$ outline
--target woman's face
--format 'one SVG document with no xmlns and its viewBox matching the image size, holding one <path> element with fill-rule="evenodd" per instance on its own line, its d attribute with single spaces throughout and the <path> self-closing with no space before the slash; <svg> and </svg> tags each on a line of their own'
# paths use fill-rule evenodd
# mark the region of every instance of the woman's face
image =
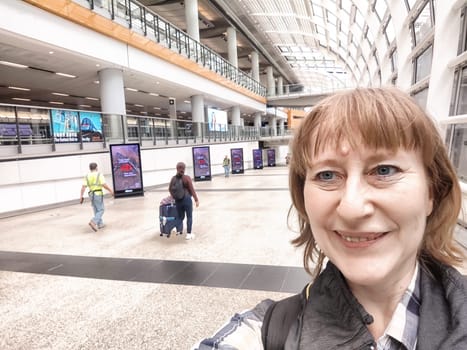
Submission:
<svg viewBox="0 0 467 350">
<path fill-rule="evenodd" d="M 362 147 L 353 150 L 347 142 L 342 142 L 337 149 L 329 147 L 315 157 L 307 174 L 304 189 L 305 207 L 312 231 L 318 246 L 331 261 L 338 267 L 350 284 L 373 286 L 384 283 L 394 283 L 411 275 L 415 266 L 416 256 L 424 234 L 427 216 L 432 212 L 432 200 L 430 196 L 427 176 L 419 152 L 400 149 L 395 153 L 385 149 L 369 150 Z"/>
</svg>

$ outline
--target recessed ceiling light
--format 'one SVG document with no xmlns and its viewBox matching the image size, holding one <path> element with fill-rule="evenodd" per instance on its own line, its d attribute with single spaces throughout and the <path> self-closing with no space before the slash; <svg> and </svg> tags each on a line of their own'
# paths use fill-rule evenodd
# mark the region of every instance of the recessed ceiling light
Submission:
<svg viewBox="0 0 467 350">
<path fill-rule="evenodd" d="M 29 91 L 32 89 L 26 88 L 11 86 L 7 87 L 10 89 L 19 90 L 25 91 Z"/>
<path fill-rule="evenodd" d="M 26 101 L 32 101 L 30 99 L 26 98 L 12 98 L 13 100 Z"/>
<path fill-rule="evenodd" d="M 55 74 L 60 76 L 72 78 L 76 78 L 76 76 L 69 74 L 57 72 Z"/>
<path fill-rule="evenodd" d="M 153 92 L 149 93 L 150 95 L 155 96 L 159 96 L 159 94 L 155 93 L 151 93 Z"/>
<path fill-rule="evenodd" d="M 28 68 L 28 66 L 24 65 L 11 62 L 5 61 L 0 61 L 0 64 L 12 67 L 19 68 Z"/>
<path fill-rule="evenodd" d="M 54 51 L 49 51 L 49 54 L 52 54 L 50 55 L 54 54 Z"/>
<path fill-rule="evenodd" d="M 85 99 L 92 100 L 96 100 L 94 101 L 100 100 L 98 98 L 90 97 L 85 97 Z"/>
<path fill-rule="evenodd" d="M 49 101 L 50 105 L 51 104 L 63 105 L 64 103 L 63 102 L 53 101 Z"/>
<path fill-rule="evenodd" d="M 99 80 L 95 80 L 94 82 L 93 80 L 93 83 L 98 84 L 100 83 Z"/>
<path fill-rule="evenodd" d="M 90 105 L 82 104 L 78 105 L 81 107 L 92 107 Z"/>
<path fill-rule="evenodd" d="M 67 94 L 63 93 L 53 92 L 52 95 L 63 96 L 70 96 Z"/>
<path fill-rule="evenodd" d="M 153 109 L 160 110 L 162 109 L 159 107 L 153 107 Z"/>
<path fill-rule="evenodd" d="M 135 92 L 139 90 L 136 89 L 127 87 L 124 89 L 131 91 L 135 91 Z"/>
<path fill-rule="evenodd" d="M 96 67 L 100 67 L 100 64 L 96 64 Z"/>
<path fill-rule="evenodd" d="M 144 107 L 144 105 L 138 104 L 134 104 L 134 106 L 139 107 Z"/>
</svg>

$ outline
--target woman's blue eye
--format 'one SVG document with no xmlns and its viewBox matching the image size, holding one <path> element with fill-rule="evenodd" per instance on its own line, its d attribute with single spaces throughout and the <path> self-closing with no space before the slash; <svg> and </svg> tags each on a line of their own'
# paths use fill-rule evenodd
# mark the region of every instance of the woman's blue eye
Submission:
<svg viewBox="0 0 467 350">
<path fill-rule="evenodd" d="M 330 171 L 324 171 L 319 173 L 318 172 L 317 177 L 320 181 L 321 180 L 327 181 L 332 180 L 336 177 L 335 176 L 334 172 Z"/>
<path fill-rule="evenodd" d="M 377 167 L 375 171 L 377 176 L 389 176 L 395 174 L 398 170 L 396 167 L 388 165 L 381 165 Z"/>
</svg>

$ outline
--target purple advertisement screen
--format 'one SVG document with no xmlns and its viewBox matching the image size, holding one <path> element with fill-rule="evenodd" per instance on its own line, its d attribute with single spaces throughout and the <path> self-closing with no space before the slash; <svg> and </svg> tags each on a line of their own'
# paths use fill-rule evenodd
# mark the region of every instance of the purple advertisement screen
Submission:
<svg viewBox="0 0 467 350">
<path fill-rule="evenodd" d="M 211 178 L 210 150 L 208 146 L 203 147 L 192 147 L 193 157 L 194 179 L 197 180 L 210 180 Z"/>
<path fill-rule="evenodd" d="M 275 154 L 275 149 L 268 149 L 267 152 L 268 166 L 274 166 L 276 165 Z"/>
<path fill-rule="evenodd" d="M 139 194 L 143 192 L 141 161 L 139 144 L 116 144 L 110 145 L 110 149 L 112 166 L 113 183 L 116 196 L 120 195 Z"/>
<path fill-rule="evenodd" d="M 237 148 L 235 149 L 231 149 L 231 159 L 232 173 L 243 173 L 244 171 L 243 156 L 243 149 L 241 148 Z"/>
<path fill-rule="evenodd" d="M 254 149 L 253 152 L 253 165 L 255 169 L 262 169 L 263 167 L 263 163 L 262 150 L 260 149 Z"/>
</svg>

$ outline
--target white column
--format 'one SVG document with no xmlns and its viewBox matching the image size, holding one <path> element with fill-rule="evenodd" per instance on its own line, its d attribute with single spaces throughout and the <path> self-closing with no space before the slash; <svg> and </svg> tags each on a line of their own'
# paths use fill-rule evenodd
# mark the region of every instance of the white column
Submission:
<svg viewBox="0 0 467 350">
<path fill-rule="evenodd" d="M 118 69 L 110 68 L 98 71 L 100 94 L 101 110 L 103 114 L 104 123 L 108 125 L 105 136 L 108 143 L 118 143 L 128 139 L 127 138 L 126 107 L 125 102 L 125 95 L 123 77 L 122 71 Z"/>
<path fill-rule="evenodd" d="M 231 108 L 231 112 L 232 124 L 234 126 L 239 126 L 241 125 L 240 120 L 240 115 L 241 117 L 240 111 L 240 107 L 238 106 L 234 106 Z"/>
<path fill-rule="evenodd" d="M 283 93 L 283 78 L 284 77 L 280 76 L 278 78 L 277 94 L 279 95 L 283 95 L 284 91 Z"/>
<path fill-rule="evenodd" d="M 269 121 L 270 135 L 273 136 L 277 136 L 276 118 L 277 117 L 271 116 L 269 117 Z"/>
<path fill-rule="evenodd" d="M 198 7 L 198 0 L 184 0 L 185 11 L 185 15 L 187 28 L 187 34 L 197 41 L 200 41 L 199 34 L 199 30 Z"/>
<path fill-rule="evenodd" d="M 236 32 L 235 28 L 231 27 L 228 27 L 227 30 L 228 51 L 228 60 L 234 67 L 238 68 L 237 46 Z"/>
<path fill-rule="evenodd" d="M 279 119 L 279 127 L 280 135 L 284 135 L 285 131 L 285 126 L 284 119 L 280 118 L 282 119 Z"/>
<path fill-rule="evenodd" d="M 262 116 L 261 112 L 256 112 L 254 115 L 254 126 L 259 129 L 261 128 L 261 114 Z"/>
<path fill-rule="evenodd" d="M 257 52 L 256 51 L 252 51 L 254 52 L 251 52 L 251 74 L 253 79 L 257 81 L 260 81 L 259 74 L 259 57 Z"/>
<path fill-rule="evenodd" d="M 204 120 L 204 96 L 202 95 L 194 95 L 190 97 L 192 98 L 191 99 L 192 119 L 193 123 L 192 131 L 195 137 L 196 136 L 200 136 L 202 135 L 201 131 Z"/>
<path fill-rule="evenodd" d="M 285 85 L 285 94 L 289 95 L 288 94 L 290 93 L 289 89 L 289 85 Z"/>
<path fill-rule="evenodd" d="M 267 95 L 270 96 L 275 96 L 275 85 L 272 66 L 268 66 L 266 69 L 267 81 Z"/>
</svg>

